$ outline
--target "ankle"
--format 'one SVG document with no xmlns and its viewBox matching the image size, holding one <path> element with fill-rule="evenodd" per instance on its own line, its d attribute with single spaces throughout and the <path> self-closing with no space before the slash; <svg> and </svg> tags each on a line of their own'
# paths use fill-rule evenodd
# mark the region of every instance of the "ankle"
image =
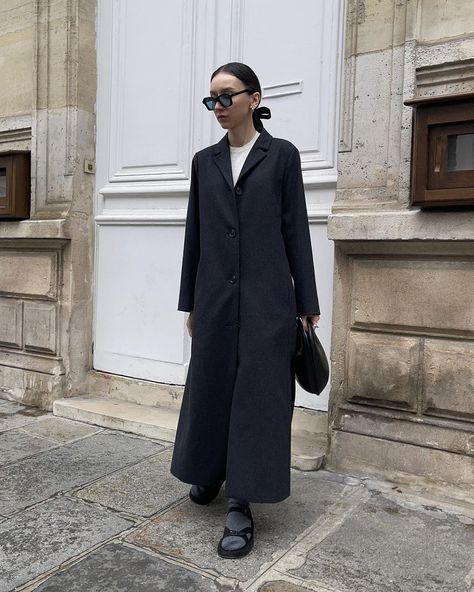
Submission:
<svg viewBox="0 0 474 592">
<path fill-rule="evenodd" d="M 228 507 L 234 506 L 238 506 L 244 508 L 249 507 L 249 502 L 246 500 L 241 499 L 237 498 L 227 498 L 227 501 Z"/>
</svg>

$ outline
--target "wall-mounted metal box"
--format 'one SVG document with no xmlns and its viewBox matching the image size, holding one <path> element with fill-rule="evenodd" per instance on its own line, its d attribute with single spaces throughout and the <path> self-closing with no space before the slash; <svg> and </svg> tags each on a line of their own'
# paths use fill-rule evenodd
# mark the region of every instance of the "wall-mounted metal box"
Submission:
<svg viewBox="0 0 474 592">
<path fill-rule="evenodd" d="M 30 214 L 31 189 L 30 174 L 30 152 L 20 151 L 11 151 L 0 153 L 0 220 L 16 220 L 29 218 Z"/>
<path fill-rule="evenodd" d="M 414 106 L 414 118 L 411 172 L 411 206 L 427 207 L 474 206 L 474 93 L 453 95 L 435 96 L 407 100 L 403 104 Z"/>
</svg>

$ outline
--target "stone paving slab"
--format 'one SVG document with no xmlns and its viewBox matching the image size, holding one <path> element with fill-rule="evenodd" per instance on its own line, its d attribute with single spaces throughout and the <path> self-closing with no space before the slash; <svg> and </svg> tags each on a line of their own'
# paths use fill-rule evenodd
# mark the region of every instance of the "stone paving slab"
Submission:
<svg viewBox="0 0 474 592">
<path fill-rule="evenodd" d="M 0 432 L 0 465 L 20 460 L 56 446 L 55 442 L 31 435 L 19 429 Z"/>
<path fill-rule="evenodd" d="M 36 592 L 147 592 L 224 592 L 225 588 L 210 579 L 159 558 L 143 551 L 118 543 L 111 543 L 102 547 L 65 571 L 54 575 L 36 589 Z"/>
<path fill-rule="evenodd" d="M 59 565 L 66 560 L 83 552 L 102 541 L 131 527 L 133 523 L 99 507 L 89 505 L 84 502 L 58 498 L 31 508 L 0 524 L 0 592 L 8 592 L 18 586 Z"/>
<path fill-rule="evenodd" d="M 259 592 L 308 592 L 309 589 L 293 583 L 282 580 L 277 580 L 265 583 L 259 590 Z"/>
<path fill-rule="evenodd" d="M 67 443 L 102 431 L 101 427 L 86 424 L 67 419 L 50 416 L 23 427 L 23 430 L 33 435 L 41 436 L 52 440 L 60 444 Z"/>
<path fill-rule="evenodd" d="M 48 414 L 50 412 L 34 407 L 27 407 L 15 402 L 7 402 L 0 407 L 0 432 L 20 427 L 36 421 L 38 417 Z"/>
<path fill-rule="evenodd" d="M 205 570 L 210 570 L 218 573 L 225 577 L 246 580 L 256 575 L 264 564 L 275 560 L 286 551 L 298 535 L 307 529 L 336 500 L 340 497 L 344 489 L 343 485 L 334 481 L 323 480 L 315 473 L 304 473 L 292 470 L 292 495 L 279 504 L 251 504 L 255 525 L 255 545 L 251 554 L 237 561 L 220 558 L 217 554 L 217 544 L 223 533 L 227 505 L 222 491 L 213 503 L 204 507 L 195 504 L 189 500 L 154 519 L 128 536 L 127 540 L 133 543 L 196 565 Z"/>
<path fill-rule="evenodd" d="M 143 517 L 147 517 L 160 511 L 181 498 L 188 496 L 190 486 L 183 483 L 170 474 L 170 465 L 172 453 L 172 449 L 168 449 L 158 455 L 105 477 L 82 489 L 74 494 L 80 498 L 100 503 L 105 506 Z"/>
<path fill-rule="evenodd" d="M 474 527 L 471 520 L 466 525 L 456 517 L 435 509 L 407 508 L 381 495 L 374 495 L 347 517 L 341 526 L 307 554 L 305 563 L 300 568 L 288 571 L 295 576 L 324 584 L 341 592 L 469 592 L 468 574 L 474 567 Z"/>
<path fill-rule="evenodd" d="M 23 410 L 28 409 L 28 407 L 20 403 L 13 401 L 1 400 L 0 403 L 5 406 L 2 410 L 2 414 L 9 414 L 9 415 L 17 413 L 19 411 Z M 30 410 L 34 411 L 38 408 L 35 408 L 31 407 Z"/>
<path fill-rule="evenodd" d="M 14 465 L 10 465 L 0 468 L 0 515 L 8 514 L 46 499 L 55 493 L 85 484 L 97 478 L 134 463 L 163 449 L 164 445 L 148 440 L 107 431 L 46 452 L 33 458 L 20 461 Z"/>
</svg>

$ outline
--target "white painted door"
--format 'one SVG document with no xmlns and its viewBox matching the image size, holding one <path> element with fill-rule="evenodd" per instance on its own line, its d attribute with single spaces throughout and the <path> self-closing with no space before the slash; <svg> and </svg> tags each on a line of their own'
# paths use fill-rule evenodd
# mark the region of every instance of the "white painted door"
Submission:
<svg viewBox="0 0 474 592">
<path fill-rule="evenodd" d="M 200 101 L 209 92 L 209 77 L 216 67 L 232 60 L 249 64 L 259 76 L 263 90 L 262 104 L 272 109 L 272 119 L 263 123 L 272 135 L 289 139 L 300 148 L 322 315 L 319 334 L 328 353 L 330 346 L 333 256 L 332 243 L 326 239 L 327 218 L 335 193 L 344 0 L 258 1 L 250 3 L 240 0 L 99 0 L 98 19 L 97 169 L 94 367 L 98 370 L 165 383 L 184 384 L 189 360 L 190 342 L 185 325 L 187 313 L 176 311 L 192 153 L 219 140 L 224 132 Z M 296 405 L 327 409 L 327 392 L 317 400 L 298 387 Z"/>
</svg>

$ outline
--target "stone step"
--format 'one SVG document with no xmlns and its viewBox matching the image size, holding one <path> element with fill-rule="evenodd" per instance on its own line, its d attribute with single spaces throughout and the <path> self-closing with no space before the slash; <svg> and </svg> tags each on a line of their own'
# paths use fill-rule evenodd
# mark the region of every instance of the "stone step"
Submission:
<svg viewBox="0 0 474 592">
<path fill-rule="evenodd" d="M 94 393 L 101 397 L 106 396 L 110 398 L 152 407 L 157 407 L 167 409 L 175 409 L 179 412 L 181 406 L 184 389 L 184 386 L 159 383 L 133 378 L 110 374 L 103 372 L 94 370 L 89 372 L 87 389 L 90 394 Z"/>
<path fill-rule="evenodd" d="M 108 396 L 88 395 L 59 399 L 53 402 L 53 414 L 56 416 L 132 433 L 139 435 L 174 443 L 179 414 L 179 410 L 137 404 Z M 295 429 L 295 424 L 292 436 L 292 448 L 291 463 L 293 468 L 308 471 L 317 470 L 323 466 L 326 454 L 326 447 L 327 443 L 325 434 L 312 434 L 304 430 Z"/>
<path fill-rule="evenodd" d="M 310 434 L 293 429 L 292 435 L 291 454 L 291 464 L 292 468 L 304 471 L 317 471 L 323 467 L 326 459 L 327 449 L 328 443 L 326 434 Z"/>
<path fill-rule="evenodd" d="M 53 404 L 53 414 L 56 416 L 71 419 L 104 427 L 128 432 L 143 436 L 170 442 L 174 442 L 179 414 L 178 410 L 141 405 L 122 400 L 104 396 L 90 395 L 58 399 Z"/>
</svg>

